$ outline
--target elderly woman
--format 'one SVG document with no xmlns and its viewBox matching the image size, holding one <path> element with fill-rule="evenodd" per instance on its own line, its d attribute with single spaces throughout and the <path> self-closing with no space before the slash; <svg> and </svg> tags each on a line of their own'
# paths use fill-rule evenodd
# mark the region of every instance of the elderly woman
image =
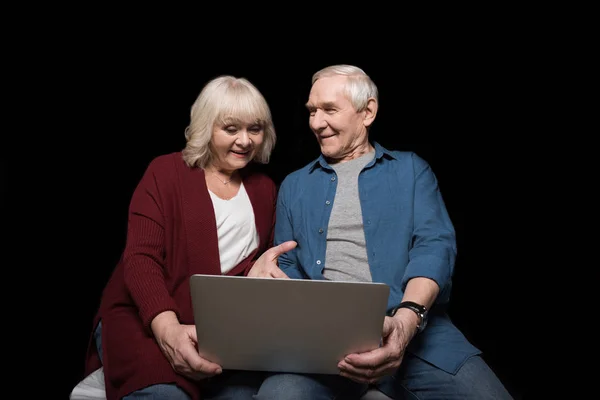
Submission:
<svg viewBox="0 0 600 400">
<path fill-rule="evenodd" d="M 205 85 L 192 107 L 190 123 L 185 132 L 186 146 L 182 151 L 159 156 L 150 163 L 133 194 L 129 209 L 127 236 L 123 254 L 104 290 L 87 351 L 86 375 L 103 366 L 107 399 L 153 398 L 184 399 L 252 398 L 262 380 L 261 373 L 238 371 L 222 371 L 221 367 L 199 356 L 190 295 L 189 279 L 192 274 L 263 275 L 275 270 L 278 255 L 293 248 L 296 242 L 289 242 L 271 249 L 277 188 L 267 176 L 251 171 L 251 162 L 267 163 L 276 140 L 270 109 L 262 94 L 246 79 L 223 75 Z"/>
</svg>

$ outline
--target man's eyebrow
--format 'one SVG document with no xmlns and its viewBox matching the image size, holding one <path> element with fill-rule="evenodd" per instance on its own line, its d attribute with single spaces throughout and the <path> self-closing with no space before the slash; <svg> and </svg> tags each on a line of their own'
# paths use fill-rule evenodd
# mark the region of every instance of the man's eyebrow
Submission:
<svg viewBox="0 0 600 400">
<path fill-rule="evenodd" d="M 320 108 L 335 108 L 336 106 L 334 102 L 325 102 L 320 105 Z M 306 103 L 306 108 L 311 109 L 317 108 L 318 107 L 310 103 Z"/>
</svg>

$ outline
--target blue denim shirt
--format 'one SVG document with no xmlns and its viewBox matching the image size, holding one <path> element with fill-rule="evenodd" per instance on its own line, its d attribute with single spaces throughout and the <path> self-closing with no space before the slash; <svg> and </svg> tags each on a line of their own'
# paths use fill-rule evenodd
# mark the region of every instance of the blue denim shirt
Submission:
<svg viewBox="0 0 600 400">
<path fill-rule="evenodd" d="M 375 158 L 365 166 L 359 175 L 358 185 L 369 266 L 373 281 L 385 283 L 391 287 L 388 308 L 392 308 L 401 302 L 407 282 L 414 277 L 426 277 L 435 280 L 441 289 L 436 304 L 448 303 L 456 255 L 455 231 L 442 198 L 435 175 L 427 162 L 412 152 L 390 151 L 375 142 Z M 299 246 L 279 257 L 279 267 L 291 278 L 325 279 L 322 274 L 325 264 L 327 230 L 337 186 L 336 173 L 321 155 L 320 157 L 304 167 L 288 175 L 279 188 L 274 242 L 275 246 L 287 240 L 295 240 Z M 407 350 L 449 372 L 455 372 L 470 355 L 476 354 L 480 351 L 472 346 L 443 312 L 435 312 L 433 307 L 426 330 L 412 340 Z"/>
</svg>

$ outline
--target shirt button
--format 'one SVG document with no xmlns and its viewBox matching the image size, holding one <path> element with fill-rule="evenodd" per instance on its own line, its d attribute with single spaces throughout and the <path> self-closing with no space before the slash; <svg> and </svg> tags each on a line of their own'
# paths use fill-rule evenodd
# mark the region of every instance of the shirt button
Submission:
<svg viewBox="0 0 600 400">
<path fill-rule="evenodd" d="M 331 179 L 331 181 L 335 181 L 336 179 L 334 175 Z"/>
<path fill-rule="evenodd" d="M 322 264 L 321 263 L 321 260 L 317 260 L 316 263 L 318 265 Z"/>
<path fill-rule="evenodd" d="M 320 233 L 323 233 L 324 229 L 323 231 L 323 228 L 321 228 L 317 231 Z"/>
<path fill-rule="evenodd" d="M 324 203 L 326 203 L 326 205 L 330 205 L 331 202 L 328 200 Z"/>
<path fill-rule="evenodd" d="M 371 220 L 368 220 L 367 223 L 368 224 L 370 225 L 371 224 Z"/>
</svg>

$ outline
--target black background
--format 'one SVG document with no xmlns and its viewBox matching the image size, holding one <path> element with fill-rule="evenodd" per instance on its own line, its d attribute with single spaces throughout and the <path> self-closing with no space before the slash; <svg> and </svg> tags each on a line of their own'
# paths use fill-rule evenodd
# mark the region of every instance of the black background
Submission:
<svg viewBox="0 0 600 400">
<path fill-rule="evenodd" d="M 134 34 L 106 41 L 96 38 L 79 47 L 69 46 L 59 64 L 43 73 L 49 87 L 45 93 L 28 92 L 31 109 L 53 109 L 48 118 L 54 130 L 36 142 L 45 156 L 28 162 L 35 165 L 36 183 L 50 212 L 44 212 L 48 233 L 40 247 L 52 249 L 43 268 L 52 269 L 53 296 L 59 303 L 49 320 L 52 324 L 56 354 L 48 358 L 52 363 L 61 362 L 58 391 L 66 396 L 82 377 L 85 352 L 100 294 L 122 250 L 125 240 L 127 210 L 133 189 L 150 161 L 156 156 L 182 149 L 191 105 L 206 82 L 220 73 L 246 77 L 260 89 L 271 106 L 278 142 L 266 171 L 279 184 L 284 176 L 318 156 L 318 146 L 308 127 L 308 112 L 304 109 L 313 72 L 333 63 L 349 63 L 362 67 L 378 85 L 380 96 L 379 112 L 370 137 L 390 149 L 413 150 L 430 163 L 435 173 L 458 236 L 458 254 L 450 315 L 469 340 L 484 351 L 484 357 L 516 397 L 523 391 L 525 366 L 519 328 L 522 316 L 511 304 L 518 302 L 522 292 L 515 274 L 519 256 L 511 242 L 517 238 L 503 234 L 511 225 L 509 182 L 505 171 L 512 150 L 520 145 L 518 138 L 510 142 L 505 135 L 519 108 L 506 101 L 513 97 L 514 75 L 509 72 L 513 59 L 501 59 L 481 49 L 481 41 L 455 42 L 439 40 L 383 52 L 331 51 L 313 54 L 310 41 L 300 46 L 287 46 L 285 54 L 259 46 L 204 47 L 180 49 L 170 43 L 138 42 Z M 33 127 L 28 124 L 22 138 L 31 139 L 27 132 L 44 129 L 44 123 Z"/>
</svg>

